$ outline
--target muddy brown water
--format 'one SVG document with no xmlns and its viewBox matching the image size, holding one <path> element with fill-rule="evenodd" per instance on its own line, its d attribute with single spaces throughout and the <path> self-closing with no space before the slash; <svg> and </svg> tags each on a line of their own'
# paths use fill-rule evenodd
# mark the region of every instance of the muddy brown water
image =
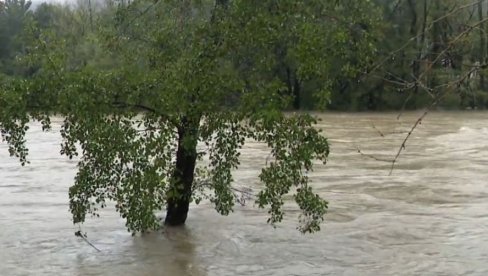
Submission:
<svg viewBox="0 0 488 276">
<path fill-rule="evenodd" d="M 329 138 L 332 152 L 327 166 L 317 167 L 312 176 L 316 191 L 330 201 L 330 210 L 320 233 L 303 235 L 296 230 L 298 214 L 293 204 L 287 204 L 287 219 L 275 229 L 266 224 L 266 211 L 255 209 L 252 203 L 236 209 L 229 217 L 221 217 L 206 203 L 192 207 L 187 227 L 133 237 L 125 230 L 124 221 L 112 210 L 103 211 L 100 218 L 88 220 L 82 229 L 88 233 L 88 239 L 102 251 L 98 252 L 73 234 L 79 228 L 72 225 L 68 208 L 68 190 L 74 176 L 76 163 L 59 155 L 60 136 L 57 132 L 42 133 L 39 125 L 33 124 L 28 134 L 31 164 L 24 167 L 8 156 L 5 144 L 0 145 L 0 275 L 488 275 L 488 112 L 439 112 L 430 114 L 413 134 L 392 175 L 388 176 L 390 164 L 359 154 L 357 148 L 380 159 L 389 159 L 395 154 L 407 131 L 420 113 L 412 111 L 397 120 L 395 113 L 320 114 L 320 127 Z M 260 186 L 256 177 L 267 156 L 266 148 L 259 144 L 248 144 L 243 151 L 242 165 L 235 174 L 236 185 L 256 189 Z"/>
</svg>

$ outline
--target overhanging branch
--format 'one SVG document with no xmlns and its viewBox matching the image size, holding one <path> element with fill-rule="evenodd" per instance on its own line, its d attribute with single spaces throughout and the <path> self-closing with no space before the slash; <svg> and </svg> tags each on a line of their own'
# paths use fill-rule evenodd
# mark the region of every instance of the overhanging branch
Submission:
<svg viewBox="0 0 488 276">
<path fill-rule="evenodd" d="M 115 101 L 112 103 L 115 107 L 122 108 L 133 108 L 152 113 L 162 118 L 173 125 L 173 127 L 177 127 L 179 126 L 179 122 L 170 116 L 171 115 L 164 114 L 160 112 L 154 108 L 141 104 L 131 104 L 124 102 L 119 101 Z"/>
</svg>

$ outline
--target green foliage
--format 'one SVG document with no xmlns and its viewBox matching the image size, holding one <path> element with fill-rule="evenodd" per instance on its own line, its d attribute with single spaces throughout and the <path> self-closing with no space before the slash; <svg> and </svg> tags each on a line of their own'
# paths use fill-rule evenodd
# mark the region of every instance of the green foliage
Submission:
<svg viewBox="0 0 488 276">
<path fill-rule="evenodd" d="M 313 168 L 312 160 L 322 160 L 324 164 L 329 153 L 328 143 L 312 126 L 315 122 L 313 118 L 307 115 L 288 117 L 277 116 L 281 118 L 254 118 L 251 124 L 252 138 L 258 141 L 266 142 L 272 150 L 271 152 L 274 159 L 260 174 L 261 181 L 266 184 L 266 188 L 259 193 L 257 202 L 261 208 L 270 205 L 269 212 L 271 216 L 268 222 L 274 223 L 282 221 L 284 213 L 282 209 L 283 203 L 283 195 L 288 194 L 292 187 L 297 187 L 294 197 L 301 210 L 303 210 L 303 224 L 298 228 L 303 232 L 313 232 L 320 229 L 319 224 L 323 219 L 327 206 L 327 202 L 314 193 L 308 184 L 309 180 L 306 173 Z"/>
<path fill-rule="evenodd" d="M 37 70 L 27 79 L 14 79 L 1 85 L 0 98 L 0 128 L 12 154 L 26 162 L 25 133 L 29 119 L 41 120 L 48 129 L 51 115 L 64 116 L 61 133 L 63 140 L 61 153 L 71 158 L 79 156 L 78 170 L 74 185 L 69 189 L 70 205 L 74 223 L 83 223 L 88 215 L 96 215 L 110 201 L 115 202 L 117 210 L 126 221 L 128 230 L 135 232 L 159 228 L 155 212 L 169 206 L 171 202 L 185 200 L 189 191 L 193 201 L 209 198 L 219 213 L 225 215 L 232 211 L 238 196 L 234 191 L 232 173 L 239 165 L 240 149 L 250 140 L 266 143 L 270 149 L 271 161 L 263 168 L 259 177 L 264 187 L 257 197 L 257 206 L 268 209 L 272 225 L 283 220 L 283 197 L 291 192 L 301 212 L 299 231 L 312 232 L 319 230 L 327 209 L 327 202 L 314 193 L 307 175 L 316 160 L 325 163 L 329 150 L 327 140 L 313 127 L 316 122 L 312 116 L 303 114 L 284 114 L 297 96 L 290 88 L 290 80 L 278 68 L 285 66 L 298 84 L 310 87 L 309 93 L 319 102 L 328 103 L 331 88 L 339 76 L 352 76 L 358 74 L 363 66 L 371 61 L 370 55 L 374 50 L 368 29 L 374 25 L 374 20 L 362 15 L 371 6 L 369 2 L 345 1 L 217 1 L 217 5 L 210 1 L 138 1 L 129 3 L 119 2 L 99 12 L 92 28 L 81 27 L 75 12 L 60 9 L 55 6 L 44 6 L 34 14 L 38 21 L 27 32 L 32 38 L 28 45 L 28 54 L 20 60 Z M 70 33 L 79 28 L 85 31 L 74 37 Z M 195 152 L 197 161 L 196 171 L 191 160 Z M 75 15 L 72 22 L 63 14 Z M 208 150 L 200 150 L 200 145 L 206 145 Z"/>
<path fill-rule="evenodd" d="M 5 74 L 12 75 L 19 72 L 15 65 L 14 61 L 16 54 L 24 52 L 24 44 L 21 35 L 25 25 L 28 24 L 29 18 L 31 14 L 29 10 L 31 3 L 30 1 L 20 0 L 6 0 L 0 2 L 0 72 Z"/>
</svg>

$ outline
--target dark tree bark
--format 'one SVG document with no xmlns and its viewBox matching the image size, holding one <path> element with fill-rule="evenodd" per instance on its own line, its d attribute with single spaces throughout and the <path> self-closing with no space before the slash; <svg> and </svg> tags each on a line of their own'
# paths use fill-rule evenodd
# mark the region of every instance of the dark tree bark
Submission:
<svg viewBox="0 0 488 276">
<path fill-rule="evenodd" d="M 216 6 L 221 6 L 225 8 L 229 5 L 228 4 L 229 0 L 216 0 Z"/>
<path fill-rule="evenodd" d="M 408 3 L 410 8 L 411 14 L 411 20 L 410 31 L 410 35 L 415 36 L 417 33 L 417 13 L 416 6 L 417 8 L 416 0 L 409 0 Z"/>
<path fill-rule="evenodd" d="M 167 212 L 164 224 L 174 226 L 183 225 L 186 221 L 192 194 L 192 188 L 194 177 L 194 173 L 197 156 L 196 144 L 197 146 L 197 135 L 199 123 L 199 120 L 195 119 L 190 119 L 187 117 L 183 117 L 181 121 L 181 125 L 178 129 L 178 146 L 176 156 L 176 165 L 173 173 L 171 187 L 167 201 Z"/>
<path fill-rule="evenodd" d="M 301 108 L 301 86 L 300 82 L 296 76 L 295 75 L 293 88 L 294 102 L 294 107 L 297 111 L 298 110 Z"/>
<path fill-rule="evenodd" d="M 299 110 L 301 106 L 301 84 L 295 73 L 292 73 L 291 69 L 288 66 L 286 69 L 287 78 L 286 83 L 287 81 L 287 86 L 288 92 L 293 98 L 293 109 L 295 110 Z"/>
<path fill-rule="evenodd" d="M 420 36 L 420 40 L 417 40 L 417 53 L 412 65 L 412 73 L 415 81 L 414 94 L 418 94 L 419 88 L 418 83 L 418 79 L 420 75 L 422 56 L 422 51 L 426 36 L 427 21 L 428 13 L 427 4 L 427 0 L 424 0 L 423 5 L 423 14 L 422 23 L 420 31 L 421 35 Z M 416 1 L 410 0 L 409 3 L 412 15 L 412 18 L 410 34 L 414 37 L 418 34 L 417 27 L 417 17 L 418 19 L 416 8 Z"/>
<path fill-rule="evenodd" d="M 479 29 L 480 41 L 480 53 L 479 51 L 480 59 L 480 64 L 484 64 L 486 61 L 486 41 L 485 28 L 484 23 L 480 23 Z M 483 11 L 483 7 L 484 1 L 479 1 L 478 4 L 478 10 L 479 22 L 483 22 L 484 18 Z M 482 70 L 481 72 L 480 70 L 480 81 L 479 85 L 481 90 L 484 90 L 486 87 L 485 79 L 485 75 Z"/>
<path fill-rule="evenodd" d="M 176 165 L 172 176 L 172 180 L 167 199 L 167 211 L 165 221 L 165 225 L 176 226 L 185 224 L 187 217 L 192 196 L 192 190 L 194 178 L 194 174 L 197 157 L 197 149 L 198 135 L 201 115 L 194 115 L 192 116 L 182 116 L 178 129 L 178 146 L 176 156 Z M 216 0 L 215 5 L 215 9 L 210 20 L 215 23 L 219 15 L 214 12 L 220 7 L 226 8 L 228 4 L 228 0 Z M 220 40 L 217 35 L 212 42 L 217 46 Z M 190 100 L 194 101 L 195 99 Z"/>
<path fill-rule="evenodd" d="M 439 1 L 435 1 L 435 5 L 436 13 L 437 13 L 434 17 L 433 25 L 432 30 L 432 41 L 431 56 L 430 60 L 432 61 L 436 60 L 437 56 L 438 55 L 442 52 L 443 48 L 442 35 L 442 20 L 438 20 L 441 15 L 440 16 L 439 11 L 441 9 L 441 5 Z M 438 64 L 433 64 L 434 67 Z"/>
<path fill-rule="evenodd" d="M 419 45 L 419 43 L 417 40 L 417 54 L 412 64 L 412 72 L 414 79 L 415 85 L 414 90 L 414 94 L 417 94 L 419 89 L 418 84 L 418 78 L 420 74 L 420 61 L 421 51 L 422 45 Z M 410 32 L 411 37 L 415 37 L 417 34 L 417 14 L 416 5 L 417 7 L 416 1 L 412 0 L 408 1 L 410 7 L 412 19 L 411 23 Z"/>
</svg>

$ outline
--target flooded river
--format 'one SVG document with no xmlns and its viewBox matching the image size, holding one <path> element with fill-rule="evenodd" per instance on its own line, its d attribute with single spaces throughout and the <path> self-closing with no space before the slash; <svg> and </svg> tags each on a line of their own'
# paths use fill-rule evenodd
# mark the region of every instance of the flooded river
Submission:
<svg viewBox="0 0 488 276">
<path fill-rule="evenodd" d="M 376 159 L 392 159 L 411 125 L 421 113 L 407 113 L 397 121 L 396 114 L 324 114 L 319 126 L 330 139 L 332 153 L 328 166 L 316 168 L 313 177 L 315 189 L 330 202 L 330 210 L 320 233 L 302 236 L 296 229 L 298 214 L 292 205 L 288 208 L 286 221 L 275 229 L 266 224 L 266 211 L 258 210 L 252 204 L 236 207 L 235 213 L 222 218 L 207 203 L 192 207 L 187 227 L 178 229 L 166 229 L 165 232 L 133 237 L 125 230 L 124 221 L 112 210 L 103 211 L 100 218 L 88 220 L 81 230 L 88 232 L 88 238 L 101 252 L 95 250 L 73 233 L 79 229 L 72 225 L 68 205 L 68 189 L 73 180 L 76 163 L 59 155 L 60 136 L 56 132 L 41 133 L 40 126 L 34 124 L 29 134 L 31 164 L 22 168 L 17 160 L 9 157 L 4 144 L 0 144 L 0 275 L 279 275 L 488 275 L 488 113 L 464 112 L 430 114 L 413 134 L 392 175 L 388 177 L 390 164 Z M 267 156 L 264 145 L 250 143 L 243 151 L 242 165 L 235 175 L 237 185 L 258 189 L 257 175 Z M 375 159 L 358 153 L 358 146 L 364 154 L 374 155 Z"/>
</svg>

